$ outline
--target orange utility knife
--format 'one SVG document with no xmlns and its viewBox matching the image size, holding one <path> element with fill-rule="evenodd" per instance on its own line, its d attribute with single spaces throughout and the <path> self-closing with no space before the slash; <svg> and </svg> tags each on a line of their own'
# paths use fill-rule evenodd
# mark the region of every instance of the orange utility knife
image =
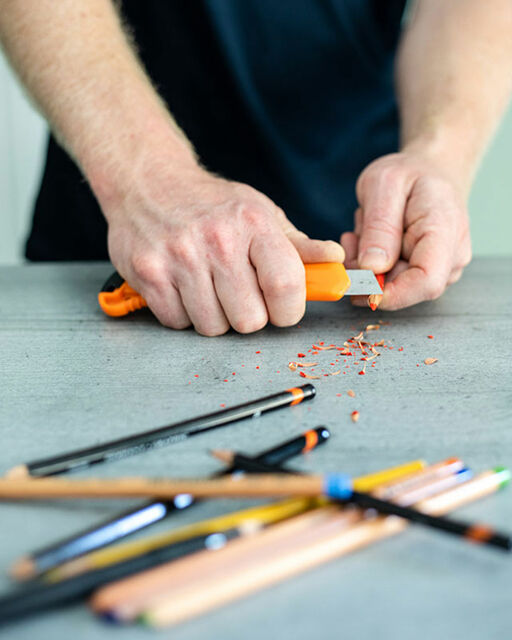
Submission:
<svg viewBox="0 0 512 640">
<path fill-rule="evenodd" d="M 374 273 L 369 270 L 346 270 L 342 263 L 314 263 L 305 265 L 306 281 L 306 299 L 310 301 L 339 301 L 344 295 L 363 295 L 382 294 L 382 289 Z M 115 271 L 105 283 L 98 297 L 100 306 L 107 315 L 114 317 L 122 316 L 147 306 L 146 301 Z"/>
</svg>

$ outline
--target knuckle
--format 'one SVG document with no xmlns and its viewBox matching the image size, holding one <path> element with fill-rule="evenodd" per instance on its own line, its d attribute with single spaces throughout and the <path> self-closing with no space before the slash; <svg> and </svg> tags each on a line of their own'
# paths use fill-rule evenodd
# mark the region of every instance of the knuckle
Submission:
<svg viewBox="0 0 512 640">
<path fill-rule="evenodd" d="M 171 242 L 168 248 L 169 253 L 177 263 L 183 266 L 190 267 L 196 263 L 196 250 L 192 238 L 182 235 L 174 238 Z"/>
<path fill-rule="evenodd" d="M 293 296 L 298 295 L 304 291 L 304 283 L 291 273 L 280 273 L 273 276 L 269 282 L 267 293 L 273 297 Z"/>
<path fill-rule="evenodd" d="M 266 313 L 262 313 L 258 315 L 254 314 L 250 315 L 239 318 L 232 321 L 232 327 L 239 333 L 243 334 L 247 334 L 255 332 L 260 330 L 267 324 L 268 320 Z"/>
<path fill-rule="evenodd" d="M 182 330 L 188 328 L 191 324 L 189 319 L 183 318 L 178 318 L 171 314 L 165 312 L 156 314 L 159 321 L 163 326 L 176 330 Z"/>
<path fill-rule="evenodd" d="M 160 258 L 150 254 L 140 254 L 132 256 L 132 269 L 138 279 L 147 283 L 156 283 L 160 278 L 161 272 L 162 270 Z"/>
<path fill-rule="evenodd" d="M 364 226 L 364 233 L 376 233 L 388 235 L 395 239 L 401 237 L 402 233 L 402 229 L 400 228 L 389 219 L 389 213 L 384 209 L 377 208 L 373 209 Z"/>
<path fill-rule="evenodd" d="M 233 232 L 228 226 L 216 224 L 205 233 L 209 253 L 213 255 L 217 261 L 228 264 L 232 262 L 236 252 L 236 244 Z"/>
<path fill-rule="evenodd" d="M 428 300 L 434 300 L 439 298 L 443 293 L 445 288 L 444 284 L 437 280 L 432 280 L 427 283 L 426 290 L 426 296 Z"/>
<path fill-rule="evenodd" d="M 379 173 L 375 176 L 377 181 L 383 186 L 387 186 L 395 184 L 402 181 L 404 175 L 404 171 L 402 167 L 398 165 L 393 163 L 394 164 L 388 164 L 380 168 Z"/>
<path fill-rule="evenodd" d="M 206 337 L 214 337 L 222 335 L 226 333 L 229 329 L 229 323 L 222 323 L 217 323 L 208 324 L 200 325 L 196 325 L 195 328 L 196 332 Z"/>
<path fill-rule="evenodd" d="M 272 318 L 272 325 L 279 327 L 287 327 L 296 325 L 300 321 L 304 314 L 304 309 L 300 310 L 295 313 L 287 313 L 286 316 L 277 316 Z"/>
<path fill-rule="evenodd" d="M 243 225 L 257 229 L 263 229 L 267 227 L 269 222 L 269 212 L 262 206 L 254 204 L 249 205 L 245 203 L 240 206 L 240 217 Z"/>
</svg>

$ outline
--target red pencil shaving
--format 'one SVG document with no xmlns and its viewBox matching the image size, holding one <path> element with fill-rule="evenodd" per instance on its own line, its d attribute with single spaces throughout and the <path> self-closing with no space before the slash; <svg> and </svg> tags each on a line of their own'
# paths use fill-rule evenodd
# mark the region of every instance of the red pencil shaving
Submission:
<svg viewBox="0 0 512 640">
<path fill-rule="evenodd" d="M 368 296 L 367 302 L 372 311 L 375 311 L 378 307 L 382 299 L 382 294 L 373 294 Z M 385 274 L 376 274 L 376 278 L 382 290 L 384 289 Z"/>
</svg>

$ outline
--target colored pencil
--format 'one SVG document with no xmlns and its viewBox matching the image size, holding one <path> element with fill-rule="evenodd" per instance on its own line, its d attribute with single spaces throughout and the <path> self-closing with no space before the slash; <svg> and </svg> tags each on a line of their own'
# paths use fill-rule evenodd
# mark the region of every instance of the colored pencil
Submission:
<svg viewBox="0 0 512 640">
<path fill-rule="evenodd" d="M 272 466 L 273 473 L 263 473 L 207 479 L 166 479 L 137 477 L 94 479 L 77 479 L 43 478 L 35 480 L 29 479 L 0 479 L 0 499 L 31 500 L 61 499 L 112 498 L 126 498 L 155 496 L 161 498 L 170 498 L 178 494 L 188 494 L 201 498 L 298 496 L 305 497 L 325 496 L 329 498 L 341 500 L 356 499 L 357 486 L 347 474 L 335 473 L 320 475 L 305 475 L 276 473 L 276 467 Z"/>
<path fill-rule="evenodd" d="M 48 608 L 85 598 L 96 588 L 104 584 L 185 556 L 203 549 L 209 551 L 218 548 L 220 543 L 238 536 L 253 534 L 258 528 L 283 520 L 314 506 L 314 500 L 303 499 L 301 506 L 298 501 L 281 504 L 272 504 L 245 510 L 193 525 L 171 533 L 166 544 L 151 548 L 144 552 L 115 563 L 63 580 L 50 583 L 40 582 L 32 582 L 0 599 L 0 623 Z"/>
<path fill-rule="evenodd" d="M 246 418 L 257 417 L 266 412 L 286 406 L 292 406 L 315 396 L 316 391 L 313 385 L 307 384 L 300 387 L 296 387 L 230 408 L 137 434 L 111 441 L 98 445 L 34 461 L 15 467 L 8 472 L 7 476 L 12 478 L 39 477 L 64 473 L 78 468 L 82 469 L 98 463 L 116 460 L 145 451 L 157 445 L 173 444 Z"/>
<path fill-rule="evenodd" d="M 345 496 L 341 495 L 344 490 L 342 477 L 334 475 L 332 479 L 333 485 L 331 489 L 330 485 L 331 481 L 327 475 L 323 494 L 336 500 L 345 500 L 365 509 L 374 509 L 381 514 L 398 516 L 411 522 L 419 524 L 477 542 L 507 551 L 512 550 L 512 539 L 510 535 L 495 531 L 489 526 L 478 523 L 474 524 L 461 522 L 446 518 L 432 516 L 402 505 L 365 493 L 358 491 L 355 482 L 352 489 Z M 262 462 L 247 458 L 242 454 L 234 453 L 233 458 L 241 469 L 245 465 L 253 471 L 263 472 L 267 471 L 269 479 L 271 473 L 276 471 L 276 467 Z M 283 485 L 295 476 L 285 475 L 281 481 Z"/>
<path fill-rule="evenodd" d="M 148 554 L 142 555 L 104 569 L 101 569 L 53 584 L 31 583 L 8 594 L 0 599 L 0 623 L 20 618 L 44 609 L 59 605 L 67 604 L 87 597 L 94 589 L 107 582 L 121 578 L 173 559 L 181 557 L 210 547 L 211 541 L 215 541 L 214 549 L 227 540 L 242 534 L 243 528 L 235 530 L 195 537 L 169 546 L 158 549 Z"/>
<path fill-rule="evenodd" d="M 133 618 L 141 611 L 141 607 L 148 598 L 157 594 L 175 581 L 175 571 L 167 564 L 126 579 L 107 585 L 95 593 L 92 602 L 93 609 L 97 612 L 109 612 L 109 616 L 113 619 L 126 621 Z M 274 543 L 288 532 L 288 524 L 281 524 L 272 526 L 272 533 L 267 532 L 263 538 L 259 535 L 251 541 L 249 549 L 245 544 L 242 552 L 252 554 L 263 544 L 267 544 L 271 538 Z M 336 520 L 338 527 L 356 523 L 364 516 L 360 510 L 344 510 L 344 518 Z M 427 497 L 440 492 L 439 483 L 441 479 L 445 484 L 448 478 L 443 478 L 432 481 L 423 487 L 423 496 Z M 416 488 L 412 491 L 394 492 L 402 504 L 411 504 L 417 492 Z M 330 505 L 329 509 L 322 508 L 316 509 L 315 513 L 324 512 L 328 514 L 339 513 L 340 505 Z M 463 482 L 468 477 L 459 472 L 450 476 L 453 485 Z M 294 516 L 292 521 L 308 522 L 308 516 Z M 194 566 L 201 568 L 196 556 Z M 171 573 L 171 582 L 167 578 L 168 568 Z M 243 562 L 243 555 L 236 560 Z M 401 484 L 398 479 L 394 488 Z M 190 579 L 190 570 L 186 574 Z M 319 519 L 315 524 L 321 524 Z M 387 491 L 391 492 L 391 485 Z M 382 494 L 386 496 L 385 489 Z M 377 490 L 381 490 L 380 485 Z"/>
<path fill-rule="evenodd" d="M 240 514 L 244 517 L 251 517 L 250 509 L 245 512 L 239 512 L 197 523 L 168 532 L 117 545 L 85 555 L 48 572 L 44 579 L 52 581 L 60 580 L 87 571 L 103 567 L 113 563 L 118 562 L 170 543 L 186 536 L 198 535 L 210 531 L 221 530 L 225 527 L 232 527 L 237 522 L 232 518 Z M 425 463 L 418 460 L 356 478 L 356 482 L 370 491 L 383 483 L 397 482 L 403 477 L 410 478 L 413 471 L 421 473 Z M 275 508 L 284 507 L 289 510 L 290 516 L 314 507 L 326 505 L 326 501 L 322 498 L 294 498 L 269 505 L 268 508 Z"/>
<path fill-rule="evenodd" d="M 257 554 L 244 553 L 245 562 L 241 562 L 239 553 L 234 562 L 228 560 L 233 548 L 237 549 L 243 541 L 234 541 L 220 551 L 215 564 L 210 563 L 203 553 L 197 554 L 184 561 L 179 561 L 174 565 L 175 579 L 172 587 L 165 590 L 145 610 L 140 620 L 151 627 L 162 627 L 178 623 L 211 610 L 336 558 L 402 531 L 408 526 L 406 520 L 390 517 L 382 517 L 369 519 L 348 528 L 343 526 L 344 512 L 332 516 L 330 521 L 311 527 L 309 532 L 303 531 L 300 536 L 290 535 L 281 540 L 280 545 L 269 544 Z M 436 504 L 443 507 L 438 512 L 434 508 L 436 496 L 416 505 L 418 509 L 441 514 L 473 501 L 498 489 L 510 475 L 503 471 L 498 473 L 488 472 L 443 494 L 443 501 Z M 191 579 L 187 580 L 186 566 L 195 562 L 202 556 L 202 576 L 192 573 Z M 253 539 L 260 540 L 269 532 L 264 531 Z M 342 527 L 336 518 L 341 520 Z"/>
<path fill-rule="evenodd" d="M 383 295 L 379 294 L 370 294 L 368 298 L 367 302 L 372 311 L 375 311 L 378 307 L 382 299 Z M 385 281 L 385 274 L 376 274 L 376 278 L 383 292 Z"/>
<path fill-rule="evenodd" d="M 10 573 L 13 578 L 20 581 L 31 579 L 64 563 L 112 543 L 184 509 L 191 507 L 198 502 L 191 495 L 179 494 L 169 501 L 154 501 L 121 513 L 93 527 L 35 551 L 30 555 L 19 559 L 12 567 Z M 298 454 L 305 453 L 326 442 L 331 435 L 326 427 L 320 426 L 262 452 L 256 456 L 257 460 L 278 465 Z M 214 476 L 231 474 L 237 468 L 232 465 Z"/>
</svg>

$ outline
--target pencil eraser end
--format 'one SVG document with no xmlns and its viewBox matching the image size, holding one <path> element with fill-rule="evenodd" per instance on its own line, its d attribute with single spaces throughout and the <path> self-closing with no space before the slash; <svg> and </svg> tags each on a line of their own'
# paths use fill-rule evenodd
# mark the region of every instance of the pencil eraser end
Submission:
<svg viewBox="0 0 512 640">
<path fill-rule="evenodd" d="M 346 474 L 336 474 L 326 474 L 324 481 L 324 494 L 329 497 L 334 499 L 343 500 L 350 498 L 353 492 L 353 486 L 351 477 Z"/>
</svg>

